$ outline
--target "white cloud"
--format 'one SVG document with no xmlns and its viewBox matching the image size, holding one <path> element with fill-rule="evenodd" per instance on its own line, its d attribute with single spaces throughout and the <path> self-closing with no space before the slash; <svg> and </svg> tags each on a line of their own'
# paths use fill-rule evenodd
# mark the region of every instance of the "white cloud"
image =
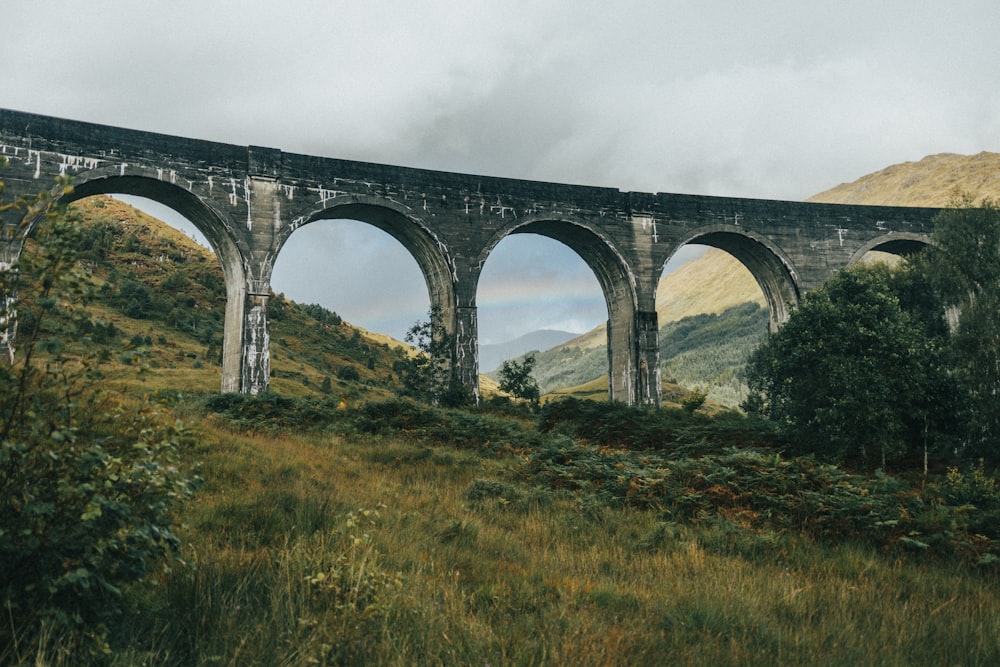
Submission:
<svg viewBox="0 0 1000 667">
<path fill-rule="evenodd" d="M 690 2 L 683 0 L 473 1 L 372 0 L 364 3 L 162 0 L 98 0 L 72 5 L 54 0 L 36 0 L 5 5 L 0 57 L 5 76 L 3 107 L 238 144 L 267 145 L 287 151 L 456 171 L 654 191 L 799 199 L 891 164 L 938 152 L 1000 151 L 1000 65 L 995 46 L 1000 7 L 994 0 L 957 0 L 947 4 L 901 0 L 806 3 L 796 0 Z M 302 296 L 311 285 L 293 280 L 284 289 L 298 299 L 320 301 L 319 295 Z M 564 282 L 575 270 L 570 262 L 552 263 Z M 499 263 L 513 275 L 525 267 L 511 256 Z M 346 314 L 351 292 L 326 305 Z M 379 285 L 379 301 L 403 290 Z M 332 245 L 320 261 L 339 265 Z"/>
</svg>

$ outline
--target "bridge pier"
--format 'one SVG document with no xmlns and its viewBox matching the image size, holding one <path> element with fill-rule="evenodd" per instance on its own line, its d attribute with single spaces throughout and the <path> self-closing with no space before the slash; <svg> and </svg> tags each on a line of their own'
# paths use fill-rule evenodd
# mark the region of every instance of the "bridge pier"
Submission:
<svg viewBox="0 0 1000 667">
<path fill-rule="evenodd" d="M 254 395 L 265 392 L 269 387 L 270 363 L 269 344 L 270 345 L 267 309 L 269 294 L 249 294 L 246 300 L 247 306 L 243 332 L 240 392 Z"/>
<path fill-rule="evenodd" d="M 453 338 L 453 378 L 471 391 L 477 404 L 480 399 L 478 347 L 478 330 L 477 309 L 474 305 L 470 307 L 456 307 L 455 312 Z"/>
<path fill-rule="evenodd" d="M 659 358 L 658 316 L 655 311 L 638 311 L 636 315 L 636 360 L 637 358 L 635 404 L 660 406 L 662 398 L 661 372 Z"/>
</svg>

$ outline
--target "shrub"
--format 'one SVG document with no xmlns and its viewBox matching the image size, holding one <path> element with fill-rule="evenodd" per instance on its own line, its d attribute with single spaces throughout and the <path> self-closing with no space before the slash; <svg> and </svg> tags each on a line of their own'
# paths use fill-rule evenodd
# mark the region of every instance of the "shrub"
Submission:
<svg viewBox="0 0 1000 667">
<path fill-rule="evenodd" d="M 629 448 L 635 450 L 655 450 L 679 455 L 719 451 L 733 446 L 767 448 L 780 448 L 785 444 L 772 425 L 758 418 L 750 418 L 735 412 L 726 412 L 711 416 L 685 409 L 632 407 L 619 403 L 605 403 L 569 398 L 547 402 L 539 413 L 539 429 L 543 432 L 558 430 L 570 433 L 592 444 Z"/>
<path fill-rule="evenodd" d="M 67 647 L 88 643 L 92 651 L 106 650 L 106 624 L 122 613 L 121 586 L 146 575 L 153 560 L 169 552 L 177 543 L 170 524 L 173 509 L 192 492 L 195 481 L 178 468 L 177 458 L 184 431 L 162 424 L 152 406 L 129 407 L 100 392 L 98 364 L 89 353 L 85 336 L 77 335 L 73 356 L 64 356 L 52 331 L 84 332 L 95 326 L 85 308 L 93 288 L 87 275 L 78 265 L 79 228 L 40 195 L 31 213 L 40 216 L 35 245 L 24 252 L 13 270 L 0 272 L 0 293 L 9 294 L 17 287 L 19 312 L 29 314 L 30 326 L 20 327 L 17 364 L 0 367 L 0 601 L 6 621 L 0 624 L 0 661 L 19 661 L 47 636 L 59 636 Z"/>
<path fill-rule="evenodd" d="M 344 365 L 337 369 L 337 377 L 342 380 L 355 382 L 360 380 L 360 375 L 358 371 L 354 366 L 348 365 Z"/>
<path fill-rule="evenodd" d="M 337 404 L 332 398 L 296 397 L 289 397 L 270 392 L 255 395 L 229 393 L 215 395 L 208 397 L 205 404 L 207 409 L 223 416 L 238 427 L 269 432 L 287 428 L 305 430 L 327 427 L 339 419 Z"/>
</svg>

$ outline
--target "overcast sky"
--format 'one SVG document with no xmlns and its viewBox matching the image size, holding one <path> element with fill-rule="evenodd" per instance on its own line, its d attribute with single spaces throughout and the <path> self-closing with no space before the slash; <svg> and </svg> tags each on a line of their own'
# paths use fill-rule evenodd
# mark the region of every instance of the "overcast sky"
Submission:
<svg viewBox="0 0 1000 667">
<path fill-rule="evenodd" d="M 167 0 L 62 2 L 41 0 L 4 0 L 0 41 L 0 107 L 243 145 L 262 145 L 299 153 L 479 174 L 613 187 L 623 190 L 800 199 L 890 165 L 942 152 L 1000 151 L 1000 4 L 995 0 L 820 0 L 616 0 L 434 1 L 406 0 L 350 2 Z M 314 224 L 297 231 L 275 269 L 273 288 L 299 301 L 320 302 L 357 324 L 396 335 L 427 312 L 426 288 L 413 260 L 386 235 L 359 223 Z M 596 279 L 572 253 L 549 239 L 524 237 L 505 240 L 487 263 L 478 298 L 483 342 L 498 342 L 536 328 L 589 329 L 606 318 Z M 381 279 L 362 294 L 356 285 L 358 274 Z"/>
</svg>

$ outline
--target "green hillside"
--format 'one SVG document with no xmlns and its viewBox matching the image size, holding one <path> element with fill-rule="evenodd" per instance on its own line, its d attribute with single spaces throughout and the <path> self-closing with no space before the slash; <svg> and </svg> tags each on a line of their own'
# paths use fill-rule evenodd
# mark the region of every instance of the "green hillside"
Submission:
<svg viewBox="0 0 1000 667">
<path fill-rule="evenodd" d="M 675 384 L 707 390 L 711 401 L 734 407 L 745 397 L 746 388 L 740 377 L 740 372 L 750 352 L 760 343 L 767 331 L 768 321 L 763 295 L 749 271 L 729 254 L 711 248 L 701 257 L 684 265 L 661 279 L 658 289 L 657 306 L 660 324 L 661 373 L 666 386 Z M 563 390 L 579 396 L 573 388 L 607 375 L 606 335 L 602 326 L 553 349 L 536 354 L 535 377 L 543 394 Z"/>
<path fill-rule="evenodd" d="M 115 380 L 186 391 L 216 392 L 220 387 L 223 322 L 226 293 L 220 265 L 212 253 L 178 231 L 128 205 L 109 197 L 91 197 L 75 203 L 71 211 L 80 218 L 84 230 L 82 249 L 93 280 L 100 288 L 94 310 L 108 325 L 98 340 L 109 363 L 108 376 Z M 277 294 L 270 302 L 271 388 L 285 395 L 331 395 L 348 401 L 389 396 L 394 386 L 393 363 L 407 353 L 403 347 L 359 330 L 322 306 L 297 304 Z M 144 367 L 156 373 L 136 374 L 137 367 Z"/>
</svg>

